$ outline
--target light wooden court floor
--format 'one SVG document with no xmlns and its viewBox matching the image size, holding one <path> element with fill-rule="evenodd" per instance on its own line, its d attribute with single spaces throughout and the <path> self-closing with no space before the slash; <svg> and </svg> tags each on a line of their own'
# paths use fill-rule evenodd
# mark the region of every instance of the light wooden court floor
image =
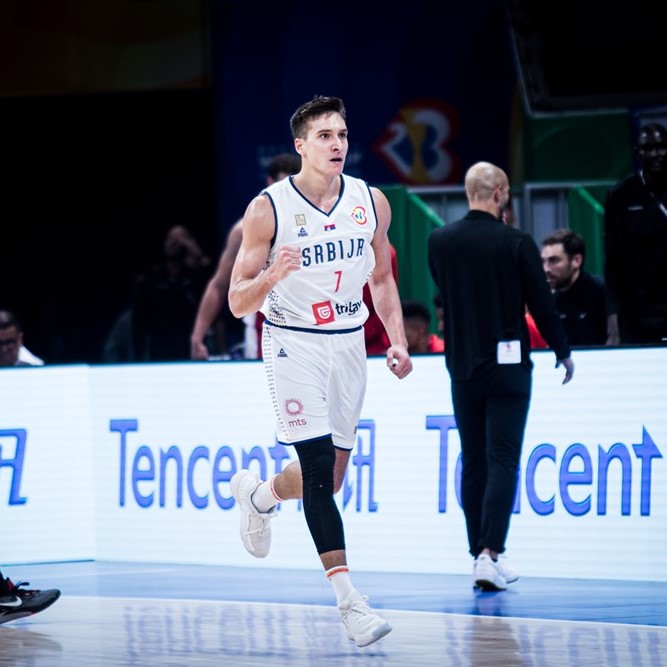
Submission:
<svg viewBox="0 0 667 667">
<path fill-rule="evenodd" d="M 37 615 L 0 626 L 0 665 L 16 667 L 161 667 L 258 666 L 352 666 L 561 667 L 667 667 L 667 583 L 523 578 L 501 594 L 474 592 L 468 576 L 398 574 L 354 572 L 355 584 L 394 628 L 389 635 L 372 646 L 360 649 L 347 639 L 333 602 L 332 590 L 321 572 L 308 571 L 135 563 L 83 562 L 33 565 L 6 565 L 1 569 L 14 579 L 30 580 L 32 588 L 61 588 L 62 596 L 52 607 Z"/>
</svg>

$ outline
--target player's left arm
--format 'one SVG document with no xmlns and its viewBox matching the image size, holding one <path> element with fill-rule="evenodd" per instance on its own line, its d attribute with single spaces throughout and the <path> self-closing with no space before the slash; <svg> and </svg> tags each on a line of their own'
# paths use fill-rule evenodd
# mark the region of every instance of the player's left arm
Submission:
<svg viewBox="0 0 667 667">
<path fill-rule="evenodd" d="M 375 255 L 375 267 L 369 281 L 369 286 L 374 306 L 387 332 L 391 344 L 387 352 L 387 365 L 397 377 L 402 378 L 408 375 L 412 369 L 412 362 L 407 351 L 407 342 L 403 320 L 401 303 L 396 282 L 392 271 L 391 248 L 388 233 L 391 220 L 391 208 L 385 195 L 378 188 L 371 188 L 378 224 L 372 240 L 372 245 Z"/>
</svg>

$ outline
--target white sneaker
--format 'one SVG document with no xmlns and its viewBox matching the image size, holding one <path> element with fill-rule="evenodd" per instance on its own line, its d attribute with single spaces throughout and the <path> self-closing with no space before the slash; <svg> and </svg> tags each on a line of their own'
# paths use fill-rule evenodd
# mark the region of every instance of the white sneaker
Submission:
<svg viewBox="0 0 667 667">
<path fill-rule="evenodd" d="M 503 554 L 499 554 L 498 560 L 496 564 L 500 572 L 505 579 L 508 584 L 515 583 L 519 578 L 518 573 L 512 569 L 509 565 L 507 561 L 507 556 Z"/>
<path fill-rule="evenodd" d="M 507 589 L 507 581 L 503 575 L 498 563 L 493 561 L 489 555 L 485 554 L 481 554 L 475 559 L 473 567 L 473 585 L 485 591 L 498 591 Z"/>
<path fill-rule="evenodd" d="M 360 595 L 356 590 L 351 592 L 338 608 L 349 639 L 355 642 L 357 646 L 363 647 L 371 644 L 388 634 L 392 629 L 389 623 L 375 613 L 368 604 L 368 597 Z"/>
<path fill-rule="evenodd" d="M 259 512 L 253 504 L 251 499 L 252 495 L 261 482 L 256 476 L 246 470 L 240 470 L 231 478 L 231 492 L 239 506 L 240 512 L 240 535 L 245 548 L 252 555 L 258 558 L 263 558 L 267 556 L 270 550 L 271 540 L 271 530 L 270 521 L 275 516 L 276 508 L 272 508 L 269 512 L 263 513 Z"/>
</svg>

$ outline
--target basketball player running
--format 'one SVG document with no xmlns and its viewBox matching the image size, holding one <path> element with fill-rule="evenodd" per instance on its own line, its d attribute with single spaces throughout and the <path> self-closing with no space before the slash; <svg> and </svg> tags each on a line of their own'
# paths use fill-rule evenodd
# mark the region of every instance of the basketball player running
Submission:
<svg viewBox="0 0 667 667">
<path fill-rule="evenodd" d="M 270 522 L 280 501 L 302 498 L 305 519 L 332 588 L 349 638 L 359 646 L 370 645 L 391 631 L 391 626 L 374 612 L 352 584 L 347 565 L 343 521 L 333 496 L 341 487 L 356 434 L 366 387 L 367 373 L 363 325 L 368 313 L 362 298 L 363 285 L 368 281 L 375 308 L 392 342 L 387 351 L 387 368 L 401 380 L 412 371 L 412 362 L 408 354 L 399 295 L 392 272 L 388 231 L 392 211 L 384 194 L 361 180 L 342 174 L 349 145 L 345 109 L 341 98 L 316 96 L 296 109 L 290 120 L 295 149 L 303 160 L 299 173 L 267 188 L 250 202 L 243 219 L 243 241 L 232 272 L 228 305 L 237 318 L 259 310 L 265 315 L 262 344 L 264 364 L 277 421 L 278 441 L 294 446 L 298 459 L 264 483 L 247 470 L 238 471 L 231 480 L 231 488 L 241 512 L 241 535 L 245 548 L 258 559 L 268 555 L 271 539 Z"/>
</svg>

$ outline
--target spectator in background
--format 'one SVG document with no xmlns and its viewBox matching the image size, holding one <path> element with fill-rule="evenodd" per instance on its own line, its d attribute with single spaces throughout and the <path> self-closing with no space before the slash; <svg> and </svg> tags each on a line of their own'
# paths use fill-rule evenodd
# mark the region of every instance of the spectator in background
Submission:
<svg viewBox="0 0 667 667">
<path fill-rule="evenodd" d="M 412 300 L 402 301 L 402 308 L 405 330 L 408 343 L 408 352 L 411 356 L 415 354 L 440 353 L 444 352 L 444 340 L 434 333 L 431 333 L 431 314 L 427 306 L 420 301 Z"/>
<path fill-rule="evenodd" d="M 202 250 L 192 233 L 184 225 L 175 225 L 168 230 L 164 240 L 162 260 L 138 280 L 131 315 L 133 351 L 137 361 L 173 361 L 190 359 L 190 332 L 197 312 L 197 308 L 210 274 L 210 259 Z"/>
<path fill-rule="evenodd" d="M 44 361 L 30 352 L 23 344 L 23 330 L 20 322 L 16 316 L 11 312 L 6 310 L 0 310 L 0 367 L 33 366 L 39 366 L 44 364 Z"/>
<path fill-rule="evenodd" d="M 364 325 L 364 332 L 366 349 L 367 355 L 385 355 L 387 350 L 390 346 L 390 342 L 384 326 L 375 309 L 368 283 L 365 283 L 363 291 L 363 300 L 369 311 L 369 315 Z M 394 247 L 390 242 L 391 262 L 392 272 L 395 281 L 398 285 L 398 269 L 397 254 Z"/>
<path fill-rule="evenodd" d="M 605 289 L 602 280 L 584 270 L 585 256 L 585 242 L 581 236 L 569 229 L 559 229 L 543 240 L 541 253 L 543 266 L 547 280 L 552 291 L 570 346 L 579 346 L 605 345 L 607 338 L 607 318 Z"/>
<path fill-rule="evenodd" d="M 667 129 L 659 123 L 650 123 L 640 128 L 635 148 L 639 167 L 638 171 L 619 182 L 608 192 L 605 203 L 604 231 L 605 235 L 605 283 L 609 300 L 608 344 L 659 344 L 667 341 Z"/>
<path fill-rule="evenodd" d="M 209 358 L 209 349 L 205 342 L 214 324 L 223 313 L 226 322 L 222 327 L 219 353 L 236 357 L 234 350 L 243 350 L 238 356 L 245 358 L 261 358 L 261 346 L 259 342 L 263 317 L 259 312 L 243 318 L 244 332 L 240 340 L 233 337 L 231 327 L 234 323 L 229 321 L 233 316 L 228 311 L 228 294 L 232 269 L 242 241 L 243 234 L 242 219 L 239 219 L 228 232 L 223 250 L 215 274 L 209 280 L 198 308 L 190 338 L 190 354 L 192 359 L 205 360 Z M 267 187 L 299 172 L 301 165 L 301 156 L 290 153 L 283 153 L 275 156 L 270 162 L 266 181 Z"/>
</svg>

